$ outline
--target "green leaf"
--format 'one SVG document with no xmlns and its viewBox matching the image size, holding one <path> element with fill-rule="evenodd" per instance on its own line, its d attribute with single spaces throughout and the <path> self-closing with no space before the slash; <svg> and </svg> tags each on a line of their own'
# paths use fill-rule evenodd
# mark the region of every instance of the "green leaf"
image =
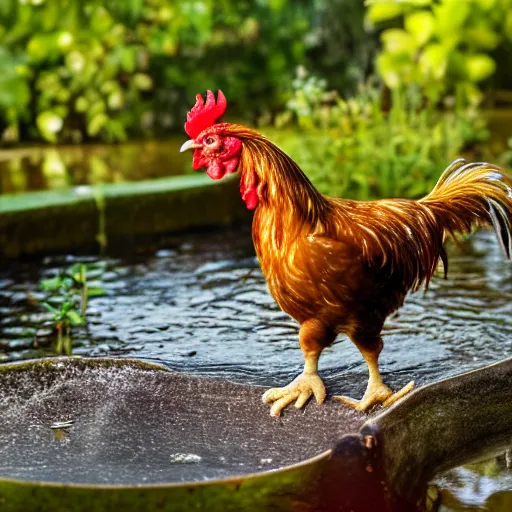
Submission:
<svg viewBox="0 0 512 512">
<path fill-rule="evenodd" d="M 69 310 L 66 314 L 67 319 L 70 321 L 71 325 L 75 326 L 79 326 L 84 324 L 85 323 L 85 319 L 76 311 L 72 309 L 73 310 Z"/>
<path fill-rule="evenodd" d="M 372 23 L 376 25 L 396 18 L 401 15 L 403 11 L 403 7 L 400 4 L 387 2 L 385 3 L 373 3 L 368 10 L 367 15 L 368 20 Z"/>
<path fill-rule="evenodd" d="M 92 288 L 88 288 L 87 292 L 89 297 L 97 297 L 106 295 L 107 293 L 103 288 L 99 287 L 90 287 Z"/>
<path fill-rule="evenodd" d="M 75 263 L 69 267 L 66 271 L 66 273 L 72 277 L 74 279 L 75 279 L 75 275 L 79 275 L 81 271 L 81 269 L 83 265 L 82 263 Z"/>
<path fill-rule="evenodd" d="M 377 56 L 376 62 L 377 68 L 381 77 L 389 88 L 394 89 L 400 86 L 403 82 L 401 74 L 399 72 L 399 64 L 395 56 L 385 53 Z"/>
<path fill-rule="evenodd" d="M 93 7 L 92 15 L 89 22 L 90 29 L 99 34 L 103 34 L 107 32 L 112 28 L 113 22 L 112 18 L 107 10 L 102 6 Z"/>
<path fill-rule="evenodd" d="M 91 119 L 97 115 L 103 113 L 105 113 L 106 109 L 106 107 L 105 102 L 101 99 L 96 100 L 98 101 L 91 102 L 90 106 L 87 112 L 89 120 L 90 119 Z"/>
<path fill-rule="evenodd" d="M 43 290 L 52 292 L 58 290 L 62 285 L 62 280 L 58 277 L 54 278 L 46 279 L 41 280 L 39 284 L 41 289 Z"/>
<path fill-rule="evenodd" d="M 74 42 L 74 38 L 73 34 L 68 31 L 63 31 L 58 34 L 57 39 L 57 45 L 59 49 L 63 52 L 65 52 L 71 48 Z"/>
<path fill-rule="evenodd" d="M 286 3 L 286 0 L 268 0 L 269 6 L 272 10 L 278 11 L 282 9 L 284 4 Z"/>
<path fill-rule="evenodd" d="M 492 58 L 485 54 L 477 54 L 466 57 L 465 61 L 467 73 L 470 80 L 474 82 L 478 82 L 484 80 L 494 74 L 496 67 L 496 63 Z"/>
<path fill-rule="evenodd" d="M 485 50 L 492 50 L 496 48 L 500 41 L 500 36 L 484 23 L 481 23 L 476 26 L 466 29 L 464 39 L 470 47 Z"/>
<path fill-rule="evenodd" d="M 121 56 L 121 67 L 125 72 L 129 73 L 133 73 L 136 68 L 136 54 L 134 48 L 126 47 L 128 48 L 123 48 Z"/>
<path fill-rule="evenodd" d="M 483 98 L 483 94 L 481 90 L 472 82 L 467 81 L 465 82 L 460 82 L 457 84 L 457 88 L 460 92 L 467 103 L 471 105 L 478 106 L 481 102 Z"/>
<path fill-rule="evenodd" d="M 87 111 L 89 104 L 87 100 L 84 96 L 80 96 L 76 99 L 75 104 L 75 111 L 79 113 L 83 113 Z"/>
<path fill-rule="evenodd" d="M 422 10 L 417 12 L 413 12 L 405 16 L 405 27 L 408 33 L 412 35 L 418 46 L 422 46 L 429 41 L 434 31 L 435 25 L 435 20 L 433 15 L 430 11 Z"/>
<path fill-rule="evenodd" d="M 93 137 L 99 134 L 99 133 L 108 121 L 108 116 L 103 113 L 98 113 L 91 119 L 87 126 L 87 132 L 89 136 Z"/>
<path fill-rule="evenodd" d="M 385 31 L 380 35 L 386 52 L 393 54 L 405 54 L 410 56 L 414 56 L 417 46 L 413 37 L 405 31 L 401 29 L 390 29 Z"/>
<path fill-rule="evenodd" d="M 419 67 L 422 74 L 426 77 L 436 80 L 442 80 L 445 76 L 448 62 L 446 49 L 440 44 L 436 43 L 432 43 L 427 46 L 422 53 L 419 60 Z"/>
<path fill-rule="evenodd" d="M 47 37 L 45 34 L 37 34 L 32 37 L 29 41 L 26 47 L 27 52 L 30 57 L 32 61 L 39 62 L 45 60 L 48 56 L 50 48 L 48 44 Z"/>
<path fill-rule="evenodd" d="M 18 114 L 22 114 L 27 105 L 29 104 L 31 92 L 28 86 L 28 80 L 32 77 L 32 72 L 28 66 L 19 64 L 19 62 L 7 49 L 0 46 L 0 110 L 10 110 L 13 114 L 8 121 L 12 123 L 17 122 Z"/>
<path fill-rule="evenodd" d="M 107 100 L 107 104 L 110 110 L 118 110 L 122 108 L 124 104 L 124 98 L 121 90 L 116 90 L 118 91 L 113 92 L 108 96 Z"/>
<path fill-rule="evenodd" d="M 37 116 L 36 120 L 36 124 L 42 136 L 47 140 L 51 142 L 57 142 L 57 135 L 61 130 L 63 126 L 63 119 L 52 111 L 44 111 Z"/>
<path fill-rule="evenodd" d="M 66 66 L 72 74 L 79 75 L 83 71 L 86 65 L 86 59 L 83 53 L 79 51 L 75 50 L 66 55 L 65 62 L 66 62 Z"/>
<path fill-rule="evenodd" d="M 453 39 L 458 40 L 460 36 L 462 27 L 470 13 L 471 2 L 461 1 L 454 1 L 452 0 L 433 5 L 433 10 L 436 21 L 435 25 L 436 31 L 440 36 L 442 40 Z"/>
<path fill-rule="evenodd" d="M 489 10 L 493 8 L 495 6 L 496 2 L 496 0 L 474 0 L 475 2 L 476 3 L 485 10 Z"/>
<path fill-rule="evenodd" d="M 46 309 L 53 314 L 56 315 L 59 313 L 59 310 L 53 307 L 49 304 L 46 302 L 40 302 L 41 306 Z"/>
<path fill-rule="evenodd" d="M 149 90 L 152 88 L 153 84 L 151 77 L 149 75 L 141 73 L 138 73 L 133 76 L 133 82 L 136 88 L 140 89 L 141 90 Z"/>
</svg>

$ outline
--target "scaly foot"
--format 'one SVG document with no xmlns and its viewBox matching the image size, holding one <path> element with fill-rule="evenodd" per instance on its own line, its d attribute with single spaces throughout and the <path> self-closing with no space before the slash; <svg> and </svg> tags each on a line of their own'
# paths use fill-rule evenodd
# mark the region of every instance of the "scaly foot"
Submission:
<svg viewBox="0 0 512 512">
<path fill-rule="evenodd" d="M 313 394 L 318 404 L 324 402 L 326 395 L 325 387 L 319 375 L 315 373 L 307 374 L 303 373 L 286 386 L 281 388 L 272 388 L 265 392 L 262 398 L 264 402 L 269 404 L 273 402 L 270 412 L 272 416 L 280 416 L 283 410 L 295 400 L 295 407 L 299 409 L 303 407 Z"/>
<path fill-rule="evenodd" d="M 344 396 L 333 396 L 334 399 L 354 408 L 359 411 L 366 412 L 374 406 L 380 404 L 386 407 L 390 406 L 402 397 L 409 393 L 414 387 L 414 382 L 412 381 L 394 394 L 389 387 L 382 383 L 373 385 L 369 385 L 363 397 L 360 401 Z"/>
</svg>

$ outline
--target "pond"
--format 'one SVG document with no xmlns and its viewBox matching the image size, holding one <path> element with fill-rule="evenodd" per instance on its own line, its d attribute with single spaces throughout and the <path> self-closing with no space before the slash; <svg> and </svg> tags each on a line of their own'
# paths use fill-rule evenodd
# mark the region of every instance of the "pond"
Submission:
<svg viewBox="0 0 512 512">
<path fill-rule="evenodd" d="M 301 370 L 302 358 L 297 339 L 297 324 L 280 311 L 269 294 L 254 254 L 249 229 L 243 228 L 213 233 L 198 233 L 169 237 L 153 246 L 111 249 L 108 256 L 68 255 L 9 262 L 0 270 L 0 346 L 5 361 L 38 357 L 54 353 L 55 335 L 47 314 L 38 303 L 46 296 L 39 286 L 40 280 L 54 277 L 76 262 L 86 262 L 89 269 L 89 286 L 103 289 L 103 296 L 90 298 L 87 327 L 74 328 L 74 353 L 84 355 L 122 355 L 163 363 L 171 368 L 196 374 L 224 377 L 236 382 L 261 384 L 267 386 L 284 385 Z M 413 379 L 420 385 L 504 359 L 512 354 L 512 272 L 509 264 L 504 261 L 492 234 L 482 233 L 458 247 L 450 246 L 450 269 L 448 279 L 435 278 L 428 291 L 411 294 L 399 314 L 387 320 L 384 333 L 385 347 L 381 359 L 381 369 L 386 382 L 396 388 Z M 320 370 L 330 392 L 362 396 L 366 383 L 366 368 L 357 349 L 345 338 L 341 337 L 322 356 Z M 482 496 L 473 487 L 472 469 L 459 468 L 439 481 L 446 493 L 469 505 Z M 497 488 L 510 489 L 510 477 L 502 463 L 493 482 L 488 487 L 492 495 Z"/>
</svg>

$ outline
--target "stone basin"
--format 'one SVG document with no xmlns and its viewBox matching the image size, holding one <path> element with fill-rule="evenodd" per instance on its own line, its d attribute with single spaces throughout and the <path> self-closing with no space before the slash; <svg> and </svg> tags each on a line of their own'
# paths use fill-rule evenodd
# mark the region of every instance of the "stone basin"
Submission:
<svg viewBox="0 0 512 512">
<path fill-rule="evenodd" d="M 237 384 L 221 379 L 195 377 L 134 359 L 71 358 L 46 359 L 0 366 L 0 510 L 204 510 L 325 510 L 382 511 L 424 510 L 427 482 L 439 471 L 464 463 L 480 453 L 508 446 L 512 433 L 512 359 L 420 388 L 388 410 L 368 417 L 328 400 L 322 407 L 311 403 L 303 412 L 291 408 L 282 418 L 271 418 L 261 399 L 262 387 Z"/>
</svg>

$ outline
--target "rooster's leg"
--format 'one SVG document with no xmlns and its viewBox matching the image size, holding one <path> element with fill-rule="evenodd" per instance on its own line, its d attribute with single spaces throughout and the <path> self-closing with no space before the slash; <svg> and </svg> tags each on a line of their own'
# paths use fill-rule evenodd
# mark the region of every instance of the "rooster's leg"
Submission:
<svg viewBox="0 0 512 512">
<path fill-rule="evenodd" d="M 283 410 L 290 404 L 295 401 L 295 408 L 302 408 L 313 395 L 318 403 L 322 403 L 326 397 L 326 391 L 322 380 L 318 374 L 318 361 L 323 348 L 334 340 L 335 334 L 327 330 L 318 322 L 313 321 L 302 323 L 299 335 L 300 344 L 305 360 L 304 369 L 302 373 L 289 384 L 286 387 L 269 389 L 262 397 L 263 401 L 269 404 L 272 403 L 271 411 L 271 415 L 275 416 L 279 416 Z"/>
<path fill-rule="evenodd" d="M 367 387 L 363 397 L 360 401 L 344 396 L 335 396 L 333 398 L 346 404 L 360 411 L 366 411 L 376 405 L 381 404 L 385 406 L 389 406 L 408 393 L 413 388 L 414 384 L 412 381 L 399 391 L 395 393 L 383 382 L 378 365 L 378 359 L 383 346 L 382 340 L 380 338 L 371 344 L 366 343 L 362 344 L 355 342 L 367 364 L 369 372 L 369 377 Z"/>
</svg>

